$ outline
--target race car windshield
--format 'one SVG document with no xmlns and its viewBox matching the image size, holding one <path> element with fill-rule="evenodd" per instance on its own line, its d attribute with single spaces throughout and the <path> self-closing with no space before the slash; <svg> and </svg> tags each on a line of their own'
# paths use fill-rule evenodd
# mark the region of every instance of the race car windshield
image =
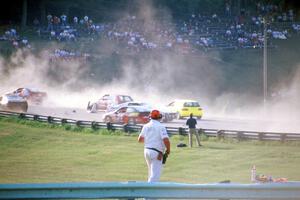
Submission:
<svg viewBox="0 0 300 200">
<path fill-rule="evenodd" d="M 133 99 L 129 96 L 122 96 L 120 97 L 121 101 L 128 102 L 133 101 Z"/>
<path fill-rule="evenodd" d="M 197 102 L 185 102 L 184 105 L 184 107 L 200 107 L 199 103 Z"/>
<path fill-rule="evenodd" d="M 151 111 L 147 108 L 138 106 L 136 107 L 134 107 L 132 108 L 139 112 L 147 112 Z"/>
</svg>

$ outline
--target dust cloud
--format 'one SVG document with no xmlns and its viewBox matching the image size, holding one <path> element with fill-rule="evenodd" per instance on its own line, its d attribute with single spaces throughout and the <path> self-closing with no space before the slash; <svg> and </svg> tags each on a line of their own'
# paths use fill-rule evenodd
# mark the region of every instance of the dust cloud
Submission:
<svg viewBox="0 0 300 200">
<path fill-rule="evenodd" d="M 281 119 L 279 120 L 290 121 L 296 121 L 300 119 L 300 100 L 299 102 L 300 96 L 300 66 L 298 66 L 293 74 L 287 83 L 284 84 L 278 83 L 278 87 L 275 92 L 271 94 L 273 98 L 267 106 L 267 109 L 270 110 L 270 118 Z"/>
</svg>

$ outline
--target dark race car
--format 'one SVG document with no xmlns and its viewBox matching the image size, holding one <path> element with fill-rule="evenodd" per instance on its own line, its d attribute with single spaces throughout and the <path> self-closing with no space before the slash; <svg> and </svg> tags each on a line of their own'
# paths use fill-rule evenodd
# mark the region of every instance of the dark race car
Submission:
<svg viewBox="0 0 300 200">
<path fill-rule="evenodd" d="M 26 99 L 29 104 L 38 105 L 42 104 L 47 97 L 47 93 L 45 92 L 40 91 L 35 89 L 27 88 L 19 88 L 12 93 L 15 94 L 25 99 Z"/>
</svg>

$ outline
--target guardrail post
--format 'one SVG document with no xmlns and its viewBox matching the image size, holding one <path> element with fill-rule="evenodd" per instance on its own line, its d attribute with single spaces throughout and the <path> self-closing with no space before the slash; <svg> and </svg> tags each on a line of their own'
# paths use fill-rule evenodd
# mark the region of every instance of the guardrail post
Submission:
<svg viewBox="0 0 300 200">
<path fill-rule="evenodd" d="M 130 129 L 128 124 L 124 124 L 123 127 L 124 132 L 128 133 L 129 131 L 130 133 Z"/>
<path fill-rule="evenodd" d="M 281 142 L 285 142 L 286 140 L 287 135 L 285 134 L 281 134 L 280 136 Z"/>
<path fill-rule="evenodd" d="M 244 139 L 244 133 L 240 131 L 237 132 L 237 137 L 238 141 L 240 141 Z"/>
<path fill-rule="evenodd" d="M 39 117 L 38 115 L 34 115 L 33 118 L 33 120 L 37 121 Z"/>
<path fill-rule="evenodd" d="M 67 119 L 61 119 L 61 124 L 63 125 L 67 123 Z"/>
<path fill-rule="evenodd" d="M 263 141 L 264 135 L 264 133 L 259 133 L 258 136 L 259 141 Z"/>
<path fill-rule="evenodd" d="M 24 113 L 20 113 L 18 117 L 22 119 L 26 118 L 25 117 L 25 114 Z"/>
<path fill-rule="evenodd" d="M 81 121 L 79 120 L 77 121 L 76 122 L 76 126 L 80 127 L 81 123 Z"/>
<path fill-rule="evenodd" d="M 53 119 L 51 116 L 48 116 L 47 119 L 48 123 L 52 123 Z"/>
<path fill-rule="evenodd" d="M 184 134 L 184 129 L 181 127 L 178 128 L 179 134 L 179 135 L 183 136 Z"/>
<path fill-rule="evenodd" d="M 205 133 L 204 131 L 201 127 L 198 131 L 198 132 L 200 136 L 203 135 L 204 137 Z"/>
<path fill-rule="evenodd" d="M 97 124 L 98 123 L 94 121 L 91 123 L 91 127 L 93 130 L 97 130 L 98 129 Z"/>
<path fill-rule="evenodd" d="M 224 130 L 218 130 L 217 133 L 217 139 L 220 139 L 218 140 L 223 139 L 225 138 L 225 135 Z"/>
<path fill-rule="evenodd" d="M 112 125 L 109 121 L 106 125 L 107 125 L 107 130 L 112 130 Z"/>
</svg>

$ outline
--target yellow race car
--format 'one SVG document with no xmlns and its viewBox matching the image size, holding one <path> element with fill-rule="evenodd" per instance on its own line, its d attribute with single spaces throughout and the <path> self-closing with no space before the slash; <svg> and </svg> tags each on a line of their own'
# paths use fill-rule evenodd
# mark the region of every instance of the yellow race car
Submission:
<svg viewBox="0 0 300 200">
<path fill-rule="evenodd" d="M 180 119 L 184 118 L 185 117 L 189 117 L 191 113 L 192 113 L 194 117 L 197 117 L 197 119 L 201 119 L 203 115 L 203 111 L 198 101 L 194 100 L 187 100 L 181 99 L 179 100 L 175 100 L 172 102 L 168 104 L 168 106 L 172 111 L 177 112 L 177 118 Z"/>
</svg>

